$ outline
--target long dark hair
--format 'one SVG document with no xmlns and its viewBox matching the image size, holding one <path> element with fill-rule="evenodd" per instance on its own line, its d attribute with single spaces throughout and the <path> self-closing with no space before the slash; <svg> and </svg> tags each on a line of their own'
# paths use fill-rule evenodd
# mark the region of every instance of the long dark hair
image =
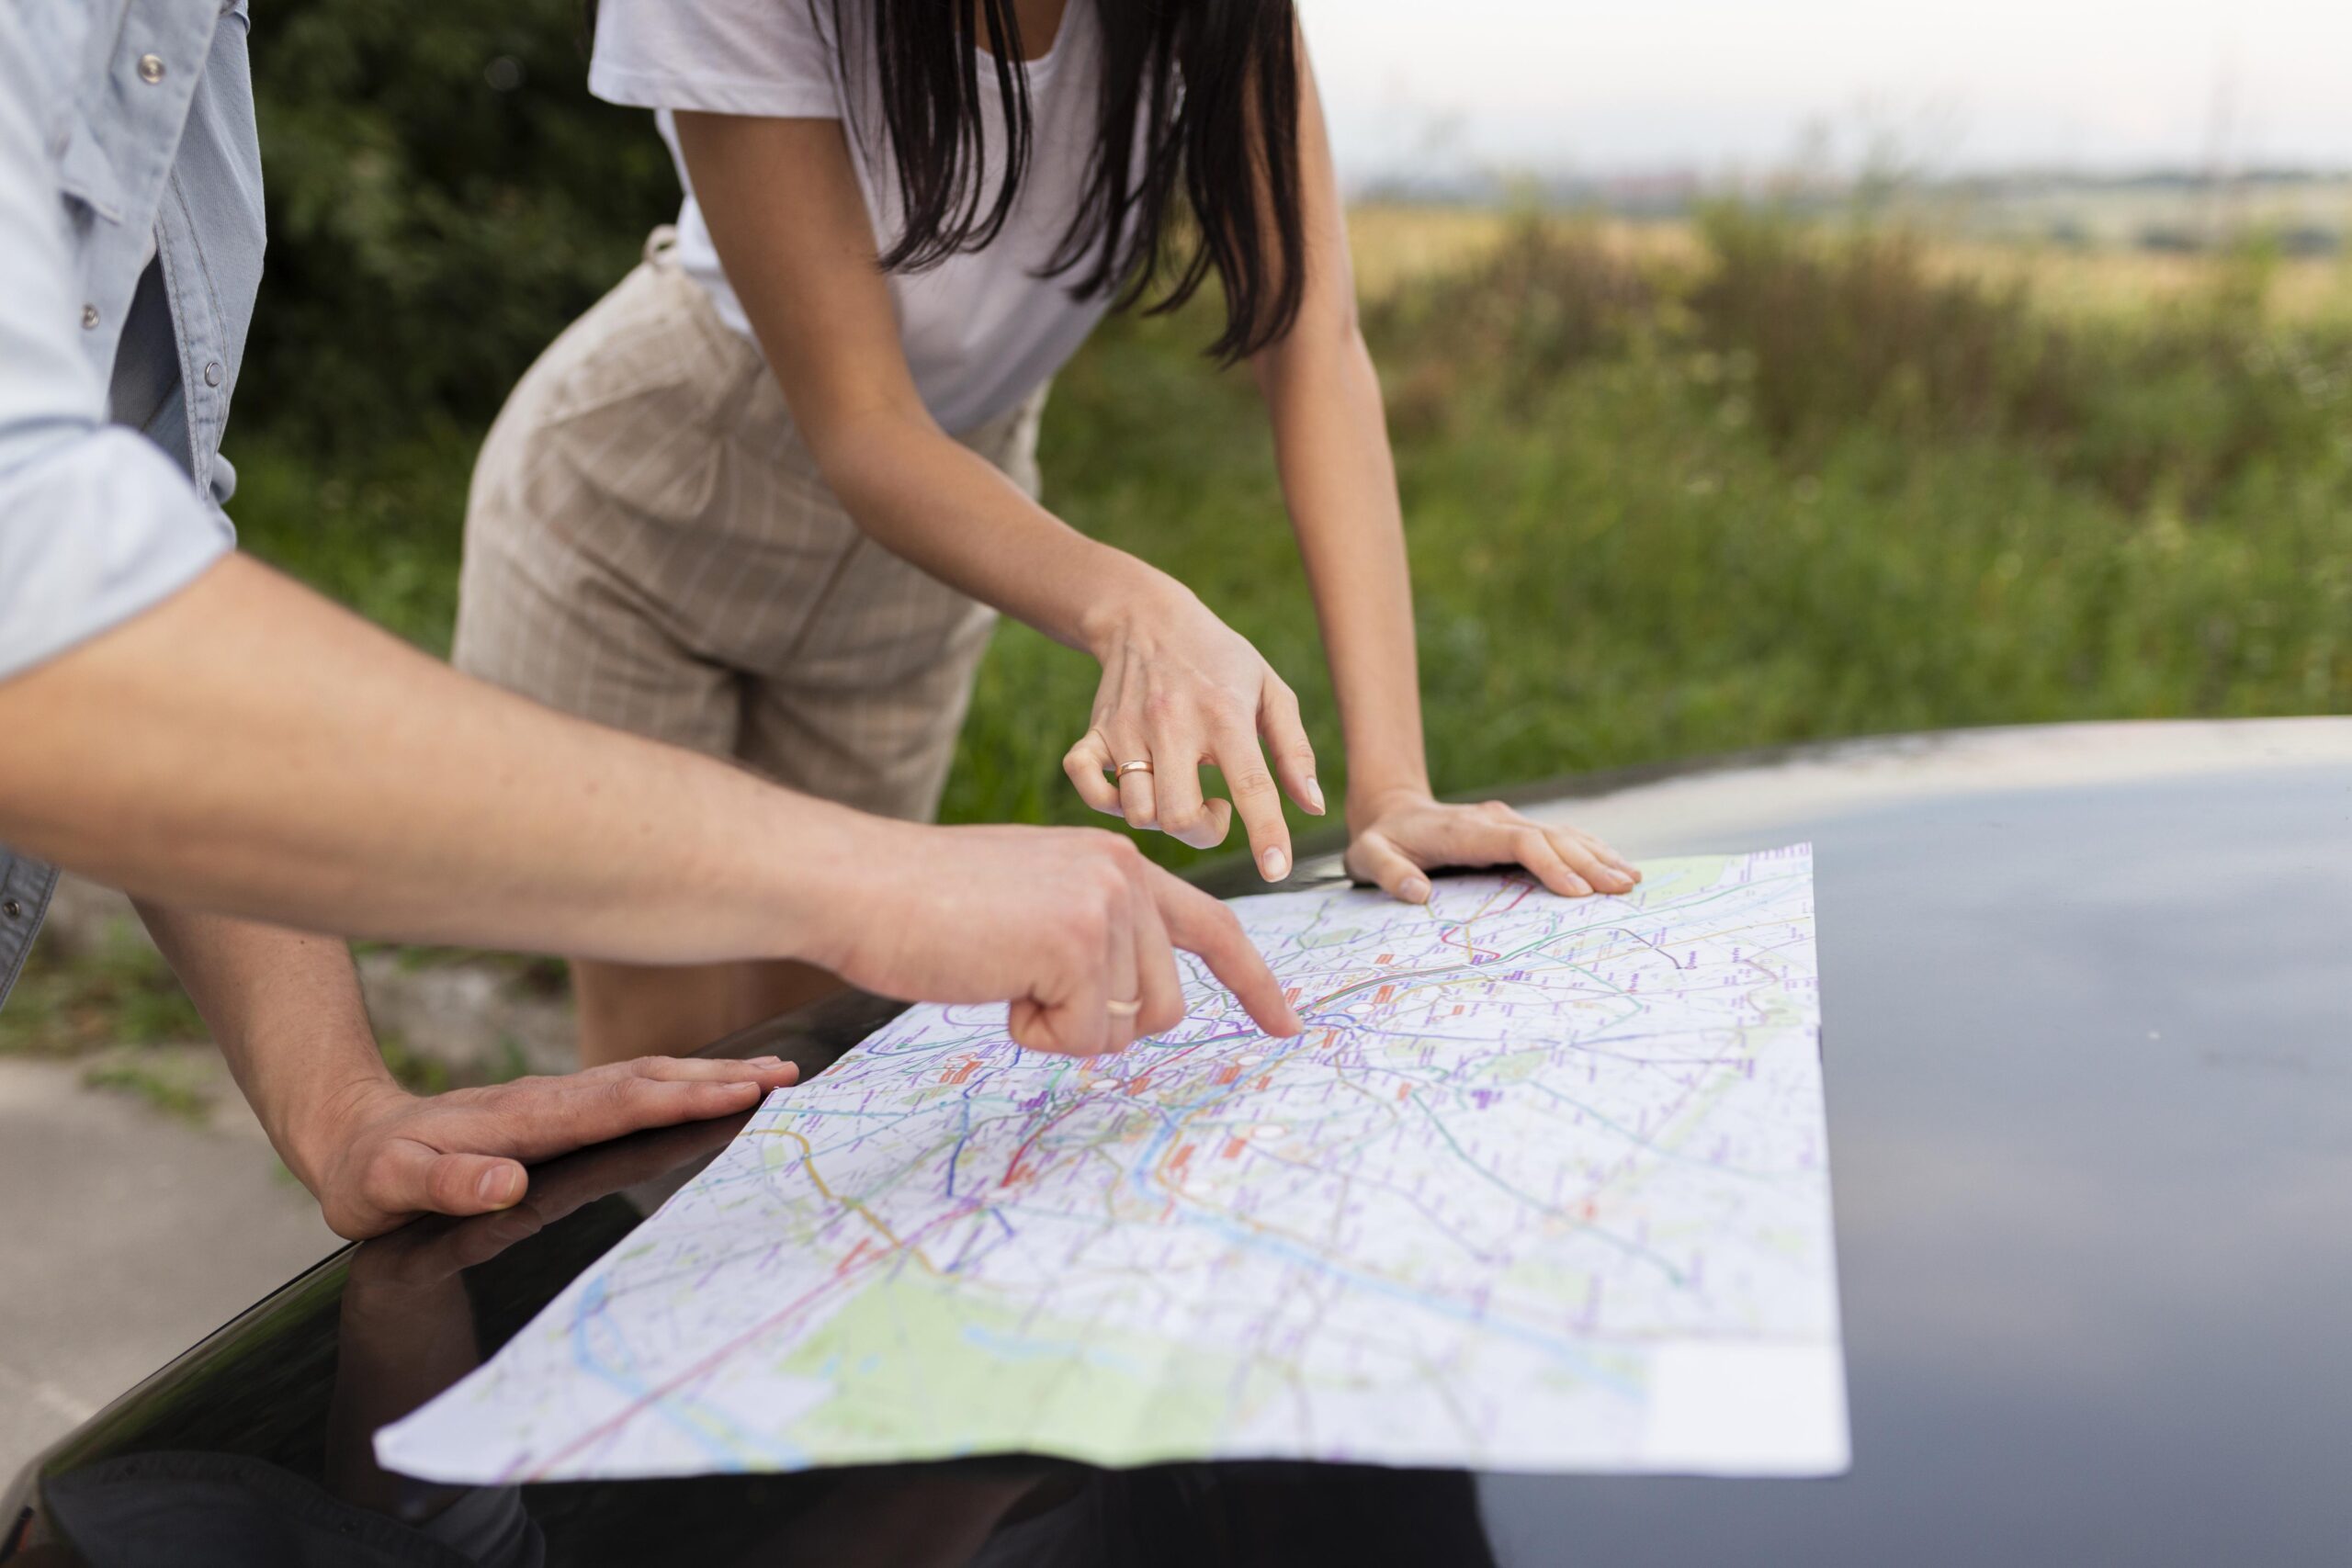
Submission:
<svg viewBox="0 0 2352 1568">
<path fill-rule="evenodd" d="M 1069 277 L 1072 294 L 1161 314 L 1185 304 L 1216 271 L 1226 299 L 1226 328 L 1207 352 L 1224 364 L 1247 356 L 1287 333 L 1301 307 L 1304 246 L 1298 159 L 1299 73 L 1292 0 L 1068 0 L 1097 7 L 1103 44 L 1098 132 L 1077 211 L 1042 275 Z M 903 199 L 904 227 L 880 256 L 886 271 L 916 271 L 988 245 L 1002 231 L 1030 163 L 1033 116 L 1017 18 L 1012 0 L 831 0 L 831 29 L 845 82 L 861 82 L 857 51 L 872 49 L 891 163 Z M 984 188 L 981 60 L 990 61 L 1001 99 L 1005 172 L 993 190 Z M 871 12 L 867 28 L 854 25 L 859 9 Z"/>
</svg>

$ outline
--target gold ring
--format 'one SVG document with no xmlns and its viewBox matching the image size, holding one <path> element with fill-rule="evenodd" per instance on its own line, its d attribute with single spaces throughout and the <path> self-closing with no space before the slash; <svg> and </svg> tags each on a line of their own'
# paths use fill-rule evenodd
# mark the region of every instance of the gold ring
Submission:
<svg viewBox="0 0 2352 1568">
<path fill-rule="evenodd" d="M 1148 774 L 1152 772 L 1152 762 L 1148 760 L 1136 760 L 1119 763 L 1115 769 L 1114 777 L 1122 778 L 1132 773 L 1139 773 Z"/>
<path fill-rule="evenodd" d="M 1111 999 L 1106 1002 L 1106 1010 L 1112 1017 L 1121 1019 L 1131 1019 L 1139 1015 L 1143 1004 L 1138 998 L 1130 999 Z"/>
</svg>

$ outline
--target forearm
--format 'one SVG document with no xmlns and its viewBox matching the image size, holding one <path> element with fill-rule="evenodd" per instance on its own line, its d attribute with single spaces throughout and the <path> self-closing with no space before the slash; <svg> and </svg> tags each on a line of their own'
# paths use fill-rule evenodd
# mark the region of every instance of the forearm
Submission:
<svg viewBox="0 0 2352 1568">
<path fill-rule="evenodd" d="M 947 436 L 918 412 L 879 408 L 864 413 L 820 416 L 809 436 L 829 485 L 868 536 L 924 571 L 1069 647 L 1097 654 L 1114 618 L 1148 599 L 1188 593 L 1181 584 L 1132 555 L 1088 538 L 1035 502 L 988 460 Z"/>
<path fill-rule="evenodd" d="M 774 788 L 712 760 L 575 721 L 461 676 L 248 559 L 232 557 L 155 608 L 0 686 L 0 731 L 40 740 L 0 750 L 0 840 L 157 901 L 344 934 L 525 949 L 658 963 L 789 955 L 826 962 L 858 861 L 892 827 Z"/>
<path fill-rule="evenodd" d="M 1256 366 L 1274 431 L 1279 469 L 1330 664 L 1348 762 L 1349 817 L 1354 821 L 1369 803 L 1399 791 L 1428 791 L 1410 583 L 1396 485 L 1376 375 L 1363 343 L 1351 322 L 1304 326 L 1259 358 Z"/>
<path fill-rule="evenodd" d="M 288 1169 L 315 1192 L 331 1151 L 318 1145 L 356 1099 L 396 1088 L 378 1051 L 348 949 L 339 941 L 218 914 L 174 908 L 140 899 L 138 911 L 207 1023 L 236 1080 Z"/>
<path fill-rule="evenodd" d="M 944 433 L 929 413 L 909 367 L 847 144 L 837 122 L 680 113 L 677 137 L 715 242 L 797 426 L 830 488 L 867 535 L 931 575 L 1069 645 L 1097 652 L 1113 615 L 1103 606 L 1182 593 L 1180 586 L 1132 557 L 1088 539 L 1047 513 L 990 463 Z"/>
</svg>

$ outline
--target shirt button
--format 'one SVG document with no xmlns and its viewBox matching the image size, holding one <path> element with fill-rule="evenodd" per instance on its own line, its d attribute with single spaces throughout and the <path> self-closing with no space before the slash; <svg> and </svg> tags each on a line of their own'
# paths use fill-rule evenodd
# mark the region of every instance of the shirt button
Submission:
<svg viewBox="0 0 2352 1568">
<path fill-rule="evenodd" d="M 220 386 L 223 378 L 222 367 L 218 361 L 207 363 L 203 372 L 203 379 L 208 388 L 216 388 Z"/>
<path fill-rule="evenodd" d="M 81 324 L 85 330 L 93 330 L 98 325 L 100 318 L 98 310 L 95 305 L 85 303 L 81 311 Z"/>
<path fill-rule="evenodd" d="M 141 56 L 137 63 L 138 74 L 142 82 L 151 85 L 160 83 L 165 74 L 164 62 L 158 55 L 148 53 Z"/>
<path fill-rule="evenodd" d="M 12 897 L 0 904 L 0 913 L 4 913 L 8 919 L 19 919 L 23 913 L 23 907 L 17 899 Z"/>
</svg>

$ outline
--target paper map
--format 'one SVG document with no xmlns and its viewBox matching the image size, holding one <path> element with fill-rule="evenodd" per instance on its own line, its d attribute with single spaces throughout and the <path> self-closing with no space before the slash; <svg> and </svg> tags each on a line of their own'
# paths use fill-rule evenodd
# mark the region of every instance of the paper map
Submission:
<svg viewBox="0 0 2352 1568">
<path fill-rule="evenodd" d="M 1513 876 L 1442 879 L 1422 908 L 1351 889 L 1261 896 L 1233 904 L 1310 1026 L 1297 1041 L 1270 1041 L 1187 955 L 1187 1021 L 1116 1056 L 1083 1061 L 1020 1051 L 1002 1035 L 1002 1007 L 913 1008 L 808 1083 L 775 1093 L 716 1160 L 472 1374 L 376 1438 L 387 1468 L 468 1483 L 781 1469 L 1020 1450 L 1121 1466 L 1182 1457 L 1282 1457 L 1487 1469 L 1824 1473 L 1845 1468 L 1847 1444 L 1820 1061 L 1809 847 L 1757 854 L 1654 862 L 1633 896 L 1565 900 Z"/>
</svg>

